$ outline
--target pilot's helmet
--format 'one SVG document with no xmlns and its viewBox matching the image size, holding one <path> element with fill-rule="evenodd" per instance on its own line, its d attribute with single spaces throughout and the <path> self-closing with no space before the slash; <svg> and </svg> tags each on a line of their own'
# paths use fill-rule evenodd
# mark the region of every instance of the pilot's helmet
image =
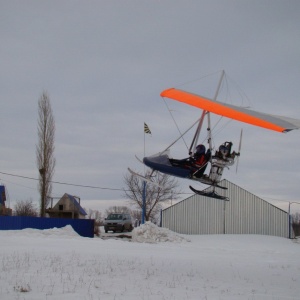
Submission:
<svg viewBox="0 0 300 300">
<path fill-rule="evenodd" d="M 201 144 L 196 147 L 196 152 L 198 155 L 205 154 L 206 149 L 204 145 Z"/>
</svg>

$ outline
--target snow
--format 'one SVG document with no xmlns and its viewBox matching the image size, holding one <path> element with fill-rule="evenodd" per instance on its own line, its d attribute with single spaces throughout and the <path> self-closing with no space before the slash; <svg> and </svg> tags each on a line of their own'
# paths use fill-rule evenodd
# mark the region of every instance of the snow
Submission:
<svg viewBox="0 0 300 300">
<path fill-rule="evenodd" d="M 132 232 L 132 239 L 82 238 L 69 226 L 59 229 L 44 230 L 28 229 L 17 231 L 0 231 L 0 299 L 45 299 L 49 300 L 118 299 L 126 300 L 145 299 L 153 300 L 168 299 L 300 299 L 299 273 L 300 269 L 299 255 L 300 245 L 296 240 L 269 236 L 249 235 L 181 235 L 147 222 Z"/>
<path fill-rule="evenodd" d="M 141 226 L 134 229 L 132 236 L 132 241 L 135 242 L 157 243 L 158 242 L 181 242 L 188 241 L 190 240 L 173 232 L 166 228 L 161 228 L 150 222 L 146 222 L 145 224 Z"/>
</svg>

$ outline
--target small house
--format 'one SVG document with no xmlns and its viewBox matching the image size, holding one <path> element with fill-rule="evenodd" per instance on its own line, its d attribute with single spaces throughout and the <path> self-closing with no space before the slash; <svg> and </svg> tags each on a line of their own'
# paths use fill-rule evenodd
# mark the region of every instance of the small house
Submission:
<svg viewBox="0 0 300 300">
<path fill-rule="evenodd" d="M 80 204 L 80 198 L 69 194 L 65 193 L 61 199 L 52 207 L 52 203 L 51 202 L 51 207 L 46 210 L 46 213 L 48 213 L 50 217 L 55 218 L 65 218 L 80 219 L 84 219 L 87 214 Z"/>
</svg>

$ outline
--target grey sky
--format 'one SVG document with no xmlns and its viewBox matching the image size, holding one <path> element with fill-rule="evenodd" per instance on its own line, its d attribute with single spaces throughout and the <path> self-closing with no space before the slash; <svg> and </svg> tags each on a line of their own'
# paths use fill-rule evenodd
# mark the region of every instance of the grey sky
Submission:
<svg viewBox="0 0 300 300">
<path fill-rule="evenodd" d="M 260 111 L 300 118 L 299 84 L 300 80 L 300 1 L 93 1 L 2 1 L 0 3 L 0 60 L 1 64 L 0 97 L 1 108 L 0 115 L 1 140 L 0 151 L 0 171 L 8 173 L 38 178 L 35 157 L 35 146 L 37 142 L 37 101 L 44 89 L 49 92 L 56 125 L 55 155 L 57 162 L 54 180 L 63 182 L 117 189 L 124 187 L 123 177 L 129 167 L 143 173 L 144 167 L 135 159 L 134 155 L 143 156 L 144 148 L 143 122 L 147 122 L 152 132 L 152 137 L 146 135 L 146 154 L 152 154 L 161 150 L 173 141 L 179 135 L 164 102 L 159 95 L 162 90 L 172 87 L 191 89 L 210 98 L 214 94 L 218 79 L 217 71 L 223 69 L 247 96 L 247 104 Z M 224 177 L 245 189 L 267 200 L 277 199 L 290 201 L 299 199 L 299 161 L 300 131 L 294 131 L 287 134 L 281 134 L 245 125 L 230 123 L 229 127 L 219 133 L 217 144 L 232 138 L 237 145 L 240 127 L 244 129 L 243 150 L 237 175 L 234 168 L 224 171 Z M 31 198 L 38 201 L 37 182 L 0 174 L 0 181 L 6 185 L 12 201 Z M 122 199 L 122 191 L 81 188 L 59 185 L 53 185 L 54 196 L 60 196 L 65 192 L 77 195 L 83 199 Z M 195 121 L 201 112 L 168 102 L 174 112 L 182 131 Z M 174 154 L 185 157 L 186 151 L 181 144 L 175 146 Z M 189 192 L 187 180 L 180 180 L 183 191 Z M 211 72 L 215 74 L 206 81 L 196 81 Z"/>
</svg>

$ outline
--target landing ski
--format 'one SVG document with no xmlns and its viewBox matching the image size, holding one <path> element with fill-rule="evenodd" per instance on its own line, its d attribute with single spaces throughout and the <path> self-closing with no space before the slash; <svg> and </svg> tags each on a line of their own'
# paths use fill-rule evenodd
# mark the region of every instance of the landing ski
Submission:
<svg viewBox="0 0 300 300">
<path fill-rule="evenodd" d="M 219 195 L 219 194 L 214 191 L 206 191 L 202 190 L 202 191 L 196 189 L 191 186 L 188 187 L 196 194 L 208 197 L 217 199 L 227 201 L 229 201 L 229 198 L 224 196 Z"/>
<path fill-rule="evenodd" d="M 203 177 L 202 175 L 201 179 L 200 177 L 198 181 L 202 182 L 201 183 L 216 187 L 220 188 L 221 189 L 226 190 L 229 188 L 219 185 L 211 180 L 209 177 L 204 175 Z"/>
</svg>

